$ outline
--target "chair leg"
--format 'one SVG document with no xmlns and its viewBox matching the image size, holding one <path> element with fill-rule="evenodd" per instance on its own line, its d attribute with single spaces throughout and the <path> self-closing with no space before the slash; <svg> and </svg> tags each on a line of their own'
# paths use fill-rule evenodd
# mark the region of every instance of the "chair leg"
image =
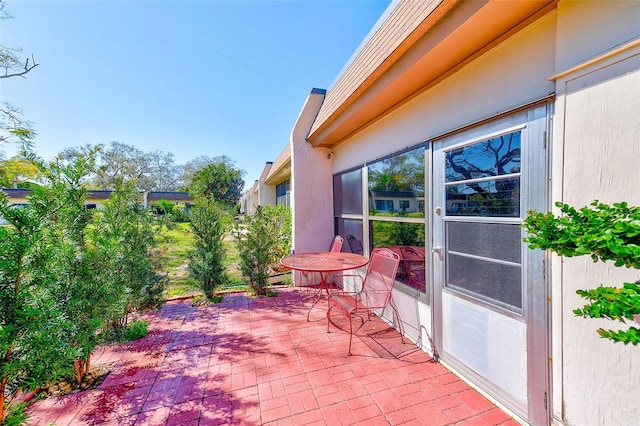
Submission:
<svg viewBox="0 0 640 426">
<path fill-rule="evenodd" d="M 350 327 L 350 339 L 349 343 L 348 356 L 349 356 L 353 355 L 351 353 L 352 339 L 353 335 L 352 316 L 352 312 L 350 312 L 346 315 L 348 315 Z"/>
</svg>

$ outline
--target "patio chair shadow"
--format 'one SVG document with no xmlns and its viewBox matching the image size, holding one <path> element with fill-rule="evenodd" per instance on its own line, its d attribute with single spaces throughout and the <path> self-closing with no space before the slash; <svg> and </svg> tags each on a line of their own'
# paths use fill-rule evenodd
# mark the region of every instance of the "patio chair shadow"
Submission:
<svg viewBox="0 0 640 426">
<path fill-rule="evenodd" d="M 395 359 L 413 363 L 424 363 L 424 353 L 421 349 L 411 342 L 402 343 L 399 332 L 390 325 L 378 317 L 372 315 L 371 319 L 367 319 L 365 315 L 356 315 L 354 318 L 354 336 L 356 337 L 378 357 L 385 359 Z M 332 316 L 330 320 L 333 327 L 330 334 L 337 333 L 342 333 L 349 334 L 349 324 L 346 317 L 338 316 Z M 352 351 L 352 355 L 359 356 L 375 356 L 371 354 L 360 352 L 356 349 Z M 436 361 L 431 358 L 426 362 Z"/>
</svg>

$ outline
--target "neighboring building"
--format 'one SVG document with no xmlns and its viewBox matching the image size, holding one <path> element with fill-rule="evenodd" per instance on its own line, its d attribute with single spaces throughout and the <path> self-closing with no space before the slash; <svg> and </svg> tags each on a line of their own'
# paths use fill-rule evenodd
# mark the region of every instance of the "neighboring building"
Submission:
<svg viewBox="0 0 640 426">
<path fill-rule="evenodd" d="M 171 202 L 176 205 L 184 205 L 187 210 L 193 205 L 193 197 L 187 192 L 152 192 L 140 192 L 140 205 L 147 207 L 152 204 L 161 200 L 165 200 Z M 102 208 L 105 202 L 110 198 L 112 190 L 88 190 L 85 204 L 87 208 Z M 12 204 L 28 204 L 28 198 L 30 194 L 30 189 L 12 188 L 0 188 L 0 190 L 10 199 Z"/>
<path fill-rule="evenodd" d="M 242 214 L 254 214 L 257 206 L 264 205 L 281 205 L 290 206 L 291 179 L 291 151 L 288 144 L 275 161 L 276 162 L 267 162 L 258 180 L 256 180 L 250 189 L 245 193 L 240 201 Z"/>
<path fill-rule="evenodd" d="M 584 303 L 575 290 L 639 279 L 638 272 L 582 258 L 563 259 L 526 246 L 521 224 L 529 209 L 548 211 L 558 201 L 581 207 L 594 201 L 640 203 L 640 1 L 427 1 L 394 1 L 330 90 L 312 89 L 291 133 L 290 160 L 294 248 L 296 252 L 324 250 L 334 234 L 352 235 L 363 243 L 365 255 L 375 247 L 398 244 L 400 238 L 424 252 L 423 286 L 398 283 L 393 293 L 407 335 L 426 350 L 436 349 L 441 361 L 528 424 L 635 425 L 640 420 L 640 349 L 598 338 L 597 327 L 616 328 L 615 322 L 576 318 L 571 311 Z M 403 171 L 402 190 L 414 193 L 403 201 L 424 201 L 411 215 L 380 213 L 382 209 L 370 209 L 375 189 L 391 187 L 396 172 Z M 255 185 L 262 204 L 269 171 Z"/>
<path fill-rule="evenodd" d="M 21 188 L 0 188 L 0 191 L 6 195 L 11 201 L 12 205 L 25 205 L 29 203 L 27 198 L 30 194 L 30 190 Z"/>
<path fill-rule="evenodd" d="M 166 191 L 151 191 L 151 192 L 142 192 L 143 207 L 147 207 L 151 204 L 156 203 L 161 200 L 164 200 L 172 203 L 177 206 L 184 206 L 186 211 L 187 211 L 193 206 L 194 200 L 192 196 L 188 192 Z"/>
</svg>

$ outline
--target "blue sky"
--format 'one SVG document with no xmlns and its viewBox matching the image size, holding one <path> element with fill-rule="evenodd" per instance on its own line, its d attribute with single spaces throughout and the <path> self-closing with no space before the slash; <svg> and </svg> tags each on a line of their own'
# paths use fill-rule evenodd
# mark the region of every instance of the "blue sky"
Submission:
<svg viewBox="0 0 640 426">
<path fill-rule="evenodd" d="M 246 172 L 247 187 L 258 177 L 266 162 L 274 160 L 288 142 L 291 130 L 308 94 L 313 87 L 327 89 L 389 5 L 390 0 L 254 1 L 83 0 L 67 1 L 7 0 L 7 9 L 14 18 L 1 21 L 0 42 L 3 46 L 22 47 L 24 56 L 33 54 L 40 65 L 25 78 L 0 79 L 0 99 L 20 107 L 37 130 L 36 151 L 46 160 L 67 147 L 116 141 L 147 151 L 158 150 L 174 153 L 176 163 L 181 164 L 199 156 L 228 155 Z"/>
</svg>

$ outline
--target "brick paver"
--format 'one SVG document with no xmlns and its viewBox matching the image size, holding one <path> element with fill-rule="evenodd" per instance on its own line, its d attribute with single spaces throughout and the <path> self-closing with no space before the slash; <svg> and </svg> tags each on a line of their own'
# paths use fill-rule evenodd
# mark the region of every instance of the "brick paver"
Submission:
<svg viewBox="0 0 640 426">
<path fill-rule="evenodd" d="M 352 356 L 347 356 L 348 334 L 332 325 L 328 334 L 321 301 L 308 322 L 302 294 L 298 289 L 280 288 L 278 297 L 255 300 L 240 294 L 227 295 L 221 304 L 193 308 L 189 301 L 169 301 L 160 311 L 144 315 L 150 321 L 148 337 L 119 347 L 100 347 L 94 355 L 94 364 L 111 363 L 115 366 L 98 389 L 37 401 L 29 407 L 29 425 L 91 425 L 95 424 L 132 425 L 343 425 L 359 424 L 410 425 L 518 425 L 514 420 L 411 343 L 402 344 L 398 333 L 376 317 L 360 329 L 353 341 Z M 336 326 L 344 328 L 345 322 L 336 315 Z"/>
</svg>

